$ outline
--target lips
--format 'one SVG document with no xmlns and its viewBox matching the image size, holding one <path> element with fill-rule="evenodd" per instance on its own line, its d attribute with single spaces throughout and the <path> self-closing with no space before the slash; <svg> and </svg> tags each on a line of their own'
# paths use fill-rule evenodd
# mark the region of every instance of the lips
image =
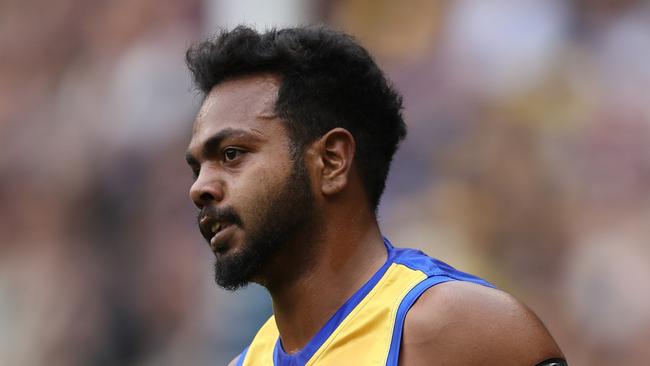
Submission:
<svg viewBox="0 0 650 366">
<path fill-rule="evenodd" d="M 199 220 L 199 228 L 202 235 L 210 244 L 214 252 L 217 251 L 223 250 L 222 245 L 227 233 L 232 231 L 234 225 L 229 221 L 212 216 L 206 216 L 201 217 Z"/>
<path fill-rule="evenodd" d="M 210 240 L 210 245 L 213 252 L 218 253 L 223 253 L 228 250 L 228 242 L 231 238 L 233 234 L 236 227 L 235 225 L 228 224 L 221 226 L 220 230 L 216 232 Z"/>
<path fill-rule="evenodd" d="M 210 241 L 212 237 L 224 227 L 226 226 L 226 223 L 223 221 L 211 216 L 204 216 L 199 219 L 199 228 L 202 234 L 207 241 Z"/>
</svg>

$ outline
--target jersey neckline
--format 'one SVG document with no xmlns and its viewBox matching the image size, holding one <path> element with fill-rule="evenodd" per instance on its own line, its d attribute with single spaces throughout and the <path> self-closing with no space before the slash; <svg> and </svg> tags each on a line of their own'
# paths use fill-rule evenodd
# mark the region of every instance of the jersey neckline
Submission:
<svg viewBox="0 0 650 366">
<path fill-rule="evenodd" d="M 381 279 L 395 259 L 395 251 L 393 246 L 388 239 L 384 237 L 383 239 L 387 252 L 387 260 L 373 276 L 344 303 L 302 350 L 292 354 L 285 353 L 280 337 L 278 336 L 274 349 L 273 359 L 276 366 L 303 366 L 309 361 L 344 320 L 371 291 Z"/>
</svg>

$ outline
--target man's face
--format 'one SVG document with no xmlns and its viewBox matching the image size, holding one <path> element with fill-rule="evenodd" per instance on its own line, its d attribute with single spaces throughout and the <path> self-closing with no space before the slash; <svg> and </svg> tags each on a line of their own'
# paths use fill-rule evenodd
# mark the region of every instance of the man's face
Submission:
<svg viewBox="0 0 650 366">
<path fill-rule="evenodd" d="M 192 138 L 188 148 L 187 159 L 196 179 L 190 190 L 190 197 L 200 210 L 198 218 L 201 232 L 208 241 L 216 257 L 215 274 L 217 283 L 222 287 L 233 290 L 243 286 L 252 280 L 256 280 L 268 262 L 313 221 L 314 204 L 308 172 L 299 153 L 295 160 L 290 153 L 290 140 L 281 120 L 275 116 L 274 111 L 280 80 L 272 75 L 258 75 L 227 81 L 215 87 L 206 98 L 195 121 Z"/>
</svg>

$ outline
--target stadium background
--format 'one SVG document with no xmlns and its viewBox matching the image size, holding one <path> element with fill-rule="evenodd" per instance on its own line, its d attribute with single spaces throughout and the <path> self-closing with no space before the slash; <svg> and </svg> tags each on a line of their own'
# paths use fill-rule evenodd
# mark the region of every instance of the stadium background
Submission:
<svg viewBox="0 0 650 366">
<path fill-rule="evenodd" d="M 182 59 L 185 49 L 217 28 L 245 22 L 260 28 L 321 21 L 352 33 L 367 46 L 404 96 L 409 135 L 396 158 L 379 215 L 385 232 L 397 245 L 417 247 L 456 266 L 484 276 L 529 304 L 547 324 L 573 365 L 648 365 L 650 358 L 650 70 L 650 2 L 641 0 L 582 0 L 424 1 L 354 0 L 348 1 L 182 0 L 0 0 L 0 365 L 220 365 L 236 356 L 271 310 L 267 295 L 256 285 L 234 295 L 215 288 L 211 255 L 195 226 L 195 211 L 186 194 L 192 178 L 182 159 L 200 97 L 193 91 Z"/>
</svg>

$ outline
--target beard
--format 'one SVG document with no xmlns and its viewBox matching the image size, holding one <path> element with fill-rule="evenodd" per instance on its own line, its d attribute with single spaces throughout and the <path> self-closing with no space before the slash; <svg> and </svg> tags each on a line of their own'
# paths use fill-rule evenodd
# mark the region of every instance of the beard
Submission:
<svg viewBox="0 0 650 366">
<path fill-rule="evenodd" d="M 314 213 L 314 199 L 308 174 L 304 162 L 301 157 L 297 157 L 294 161 L 291 174 L 287 178 L 278 191 L 269 188 L 270 193 L 261 198 L 253 216 L 246 221 L 247 233 L 246 238 L 240 249 L 231 253 L 217 256 L 215 264 L 215 279 L 217 284 L 227 290 L 233 291 L 246 286 L 254 278 L 259 275 L 272 258 L 285 249 L 298 234 L 312 225 Z"/>
</svg>

